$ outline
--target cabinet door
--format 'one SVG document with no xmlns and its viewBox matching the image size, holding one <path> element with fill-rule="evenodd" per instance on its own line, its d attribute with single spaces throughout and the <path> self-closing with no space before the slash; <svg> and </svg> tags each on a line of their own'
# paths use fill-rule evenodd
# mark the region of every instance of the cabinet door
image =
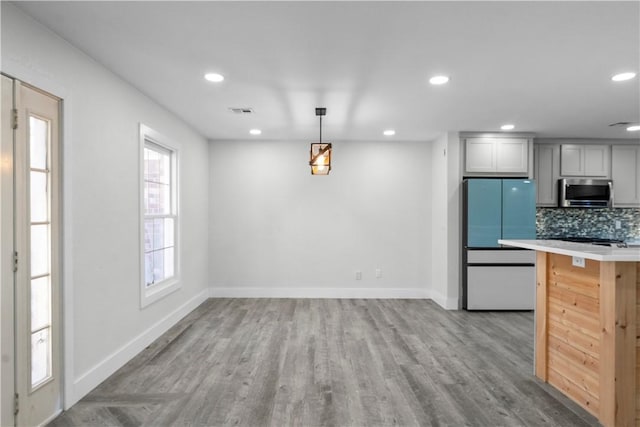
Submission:
<svg viewBox="0 0 640 427">
<path fill-rule="evenodd" d="M 467 263 L 470 264 L 536 264 L 536 252 L 531 250 L 510 249 L 506 250 L 502 249 L 492 250 L 467 250 Z"/>
<path fill-rule="evenodd" d="M 473 266 L 467 268 L 467 310 L 530 310 L 534 309 L 536 283 L 535 272 L 535 267 L 513 267 L 505 266 L 487 267 Z"/>
<path fill-rule="evenodd" d="M 612 176 L 614 191 L 614 206 L 640 206 L 640 147 L 631 146 L 612 146 Z"/>
<path fill-rule="evenodd" d="M 528 173 L 528 139 L 500 139 L 495 141 L 496 161 L 496 172 L 513 173 Z"/>
<path fill-rule="evenodd" d="M 605 177 L 609 176 L 608 167 L 610 159 L 609 152 L 610 146 L 602 145 L 584 145 L 584 176 Z"/>
<path fill-rule="evenodd" d="M 465 168 L 466 172 L 496 172 L 495 140 L 487 138 L 468 138 L 466 141 L 466 153 Z"/>
<path fill-rule="evenodd" d="M 537 206 L 557 206 L 557 182 L 559 177 L 560 153 L 560 149 L 559 145 L 553 144 L 539 144 L 535 146 L 534 160 L 535 166 L 535 176 L 537 192 Z"/>
<path fill-rule="evenodd" d="M 561 176 L 609 177 L 610 152 L 610 146 L 606 145 L 580 145 L 570 144 L 561 146 Z"/>
<path fill-rule="evenodd" d="M 561 145 L 561 176 L 585 176 L 584 165 L 584 150 L 582 145 Z"/>
</svg>

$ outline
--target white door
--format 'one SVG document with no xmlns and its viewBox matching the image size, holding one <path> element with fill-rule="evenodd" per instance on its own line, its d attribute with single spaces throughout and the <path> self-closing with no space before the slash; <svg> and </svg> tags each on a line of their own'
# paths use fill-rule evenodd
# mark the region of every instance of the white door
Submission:
<svg viewBox="0 0 640 427">
<path fill-rule="evenodd" d="M 14 107 L 17 113 L 17 127 L 14 132 L 14 224 L 15 229 L 14 246 L 16 255 L 15 288 L 15 391 L 18 403 L 15 424 L 19 426 L 34 426 L 43 424 L 55 417 L 61 410 L 61 335 L 59 246 L 60 201 L 59 132 L 60 100 L 18 81 L 14 81 Z"/>
</svg>

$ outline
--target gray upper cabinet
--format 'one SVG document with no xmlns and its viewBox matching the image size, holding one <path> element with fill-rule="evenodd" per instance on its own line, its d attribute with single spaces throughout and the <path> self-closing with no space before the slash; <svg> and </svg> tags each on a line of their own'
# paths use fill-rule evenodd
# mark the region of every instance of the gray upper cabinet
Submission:
<svg viewBox="0 0 640 427">
<path fill-rule="evenodd" d="M 610 177 L 610 164 L 611 160 L 610 153 L 610 145 L 567 144 L 561 145 L 561 166 L 560 175 L 567 177 L 579 176 L 580 177 Z"/>
<path fill-rule="evenodd" d="M 617 145 L 612 147 L 612 176 L 614 191 L 614 207 L 640 207 L 640 147 L 636 145 Z"/>
<path fill-rule="evenodd" d="M 603 144 L 580 144 L 578 140 L 573 140 L 566 144 L 560 139 L 537 140 L 534 146 L 534 177 L 536 181 L 537 193 L 537 206 L 544 207 L 550 207 L 557 206 L 557 179 L 568 177 L 603 178 L 611 178 L 613 182 L 615 207 L 640 207 L 640 144 L 631 144 L 625 141 L 613 146 L 610 141 L 602 140 Z"/>
<path fill-rule="evenodd" d="M 528 139 L 506 139 L 496 140 L 496 172 L 513 173 L 528 173 Z"/>
<path fill-rule="evenodd" d="M 493 173 L 497 171 L 496 160 L 496 153 L 495 140 L 486 138 L 467 138 L 465 146 L 466 147 L 465 170 L 466 172 L 487 173 Z"/>
<path fill-rule="evenodd" d="M 534 177 L 536 181 L 536 189 L 537 193 L 536 202 L 537 206 L 554 207 L 558 205 L 557 198 L 558 187 L 557 184 L 559 178 L 560 166 L 560 144 L 535 144 L 534 149 Z"/>
<path fill-rule="evenodd" d="M 465 174 L 470 175 L 520 175 L 528 176 L 529 172 L 529 138 L 485 137 L 465 137 Z"/>
</svg>

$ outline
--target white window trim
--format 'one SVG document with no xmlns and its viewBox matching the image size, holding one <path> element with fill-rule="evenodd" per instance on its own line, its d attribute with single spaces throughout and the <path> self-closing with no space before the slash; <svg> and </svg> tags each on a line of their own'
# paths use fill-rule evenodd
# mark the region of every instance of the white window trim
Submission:
<svg viewBox="0 0 640 427">
<path fill-rule="evenodd" d="M 140 295 L 140 307 L 144 308 L 181 288 L 180 273 L 180 237 L 179 192 L 178 149 L 169 142 L 168 138 L 140 122 L 139 141 L 139 231 L 140 236 L 139 241 L 140 273 L 139 277 Z M 146 140 L 172 152 L 172 209 L 176 219 L 174 227 L 175 232 L 174 241 L 174 276 L 150 286 L 146 286 L 145 274 L 144 239 L 144 222 L 145 218 L 144 203 L 144 151 Z"/>
</svg>

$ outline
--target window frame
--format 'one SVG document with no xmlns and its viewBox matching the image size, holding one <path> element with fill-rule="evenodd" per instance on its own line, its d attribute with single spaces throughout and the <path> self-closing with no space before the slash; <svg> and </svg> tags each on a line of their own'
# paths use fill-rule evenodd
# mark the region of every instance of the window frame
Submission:
<svg viewBox="0 0 640 427">
<path fill-rule="evenodd" d="M 140 271 L 139 279 L 140 293 L 140 306 L 143 308 L 159 300 L 181 288 L 180 273 L 180 226 L 179 203 L 179 168 L 179 156 L 178 149 L 163 135 L 140 122 L 139 137 L 139 230 L 140 237 L 139 241 Z M 169 217 L 174 218 L 174 272 L 173 276 L 148 286 L 146 282 L 145 265 L 145 221 L 148 217 L 145 211 L 145 195 L 144 191 L 145 179 L 144 149 L 149 145 L 154 145 L 170 154 L 170 165 L 171 169 L 170 178 L 170 187 L 171 200 Z M 156 217 L 154 214 L 149 217 Z"/>
</svg>

